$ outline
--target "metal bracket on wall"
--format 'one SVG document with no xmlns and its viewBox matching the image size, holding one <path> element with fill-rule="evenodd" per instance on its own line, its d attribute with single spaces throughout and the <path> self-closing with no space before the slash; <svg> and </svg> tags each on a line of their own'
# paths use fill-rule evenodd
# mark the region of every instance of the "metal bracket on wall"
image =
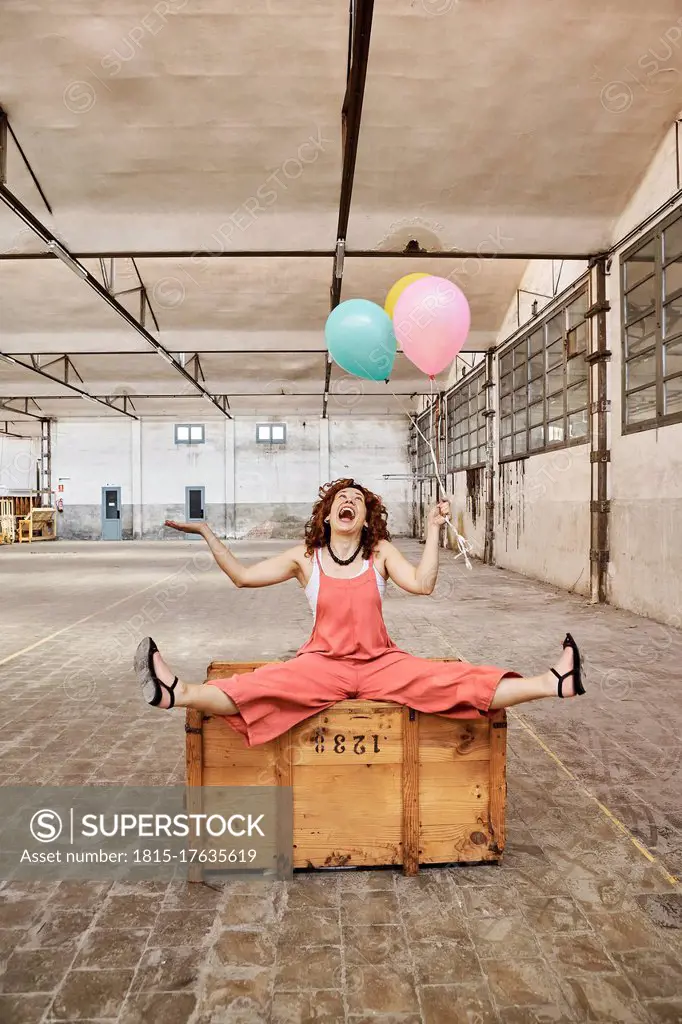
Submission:
<svg viewBox="0 0 682 1024">
<path fill-rule="evenodd" d="M 592 563 L 596 563 L 602 568 L 606 567 L 610 560 L 610 552 L 607 550 L 603 551 L 592 549 L 590 551 L 590 560 Z"/>
<path fill-rule="evenodd" d="M 585 318 L 589 319 L 601 313 L 608 312 L 612 309 L 609 300 L 604 299 L 602 302 L 596 302 L 585 311 Z"/>
<path fill-rule="evenodd" d="M 610 500 L 592 500 L 590 503 L 590 508 L 592 512 L 605 513 L 610 513 Z"/>
<path fill-rule="evenodd" d="M 585 361 L 590 365 L 606 362 L 610 359 L 612 354 L 610 350 L 605 349 L 603 350 L 599 350 L 585 355 Z"/>
<path fill-rule="evenodd" d="M 611 401 L 604 398 L 602 398 L 597 401 L 591 403 L 590 408 L 590 414 L 605 413 L 611 410 Z"/>
<path fill-rule="evenodd" d="M 590 463 L 606 463 L 610 462 L 610 450 L 598 450 L 590 452 Z"/>
</svg>

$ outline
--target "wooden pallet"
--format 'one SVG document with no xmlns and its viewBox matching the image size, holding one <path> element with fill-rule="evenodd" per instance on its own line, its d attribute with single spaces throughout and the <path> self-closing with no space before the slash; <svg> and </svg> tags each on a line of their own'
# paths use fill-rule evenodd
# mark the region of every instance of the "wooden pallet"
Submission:
<svg viewBox="0 0 682 1024">
<path fill-rule="evenodd" d="M 250 748 L 222 716 L 213 716 L 189 709 L 186 718 L 186 767 L 190 801 L 195 810 L 199 786 L 289 786 L 293 787 L 294 839 L 293 862 L 295 868 L 360 867 L 402 865 L 405 874 L 417 874 L 420 865 L 499 861 L 505 845 L 506 759 L 506 714 L 500 710 L 489 718 L 455 720 L 416 712 L 393 703 L 348 700 L 310 718 L 274 741 Z M 249 673 L 265 662 L 233 663 L 213 662 L 208 668 L 208 679 L 225 678 L 234 673 Z M 200 868 L 195 867 L 191 878 L 201 880 Z"/>
</svg>

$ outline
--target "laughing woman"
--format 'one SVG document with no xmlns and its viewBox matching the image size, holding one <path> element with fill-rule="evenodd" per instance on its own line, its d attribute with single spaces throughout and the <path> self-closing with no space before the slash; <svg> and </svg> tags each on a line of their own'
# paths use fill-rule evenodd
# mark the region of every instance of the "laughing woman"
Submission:
<svg viewBox="0 0 682 1024">
<path fill-rule="evenodd" d="M 583 693 L 579 650 L 569 633 L 563 642 L 563 650 L 554 667 L 528 679 L 506 668 L 422 659 L 401 650 L 388 636 L 381 609 L 387 578 L 411 595 L 431 595 L 437 579 L 440 528 L 449 512 L 449 503 L 441 502 L 429 512 L 425 550 L 418 566 L 413 566 L 390 541 L 386 511 L 380 497 L 348 478 L 323 486 L 305 528 L 304 543 L 250 566 L 244 566 L 205 524 L 166 523 L 176 530 L 203 535 L 218 565 L 238 588 L 266 587 L 295 578 L 304 589 L 313 614 L 313 633 L 292 660 L 263 666 L 250 673 L 198 684 L 183 683 L 167 665 L 151 637 L 143 640 L 136 651 L 135 668 L 146 703 L 159 708 L 189 707 L 225 717 L 250 746 L 267 742 L 307 718 L 346 698 L 396 702 L 420 711 L 455 718 L 475 718 L 495 710 L 544 697 L 571 697 Z"/>
</svg>

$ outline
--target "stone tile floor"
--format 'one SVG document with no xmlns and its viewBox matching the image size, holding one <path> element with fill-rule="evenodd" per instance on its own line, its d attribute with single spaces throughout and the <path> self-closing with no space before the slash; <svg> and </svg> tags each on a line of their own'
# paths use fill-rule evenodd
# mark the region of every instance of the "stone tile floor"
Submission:
<svg viewBox="0 0 682 1024">
<path fill-rule="evenodd" d="M 384 608 L 390 632 L 401 645 L 423 656 L 454 656 L 536 672 L 553 660 L 567 628 L 586 651 L 589 696 L 573 702 L 545 701 L 509 713 L 508 844 L 502 866 L 424 870 L 416 880 L 391 871 L 296 876 L 294 883 L 220 883 L 213 888 L 175 883 L 0 882 L 0 1017 L 1 1024 L 94 1021 L 121 1024 L 416 1024 L 563 1021 L 682 1022 L 682 895 L 669 876 L 682 876 L 682 710 L 678 694 L 681 632 L 479 564 L 470 575 L 445 552 L 440 582 L 431 599 L 414 599 L 390 587 Z M 235 591 L 196 543 L 59 544 L 0 550 L 0 784 L 164 785 L 183 782 L 183 716 L 153 712 L 140 703 L 131 671 L 131 654 L 139 636 L 150 632 L 186 678 L 200 679 L 209 660 L 287 657 L 307 638 L 310 614 L 296 583 L 261 591 Z M 277 541 L 234 545 L 245 559 L 263 557 L 282 547 Z M 404 540 L 402 550 L 417 560 L 420 545 Z"/>
</svg>

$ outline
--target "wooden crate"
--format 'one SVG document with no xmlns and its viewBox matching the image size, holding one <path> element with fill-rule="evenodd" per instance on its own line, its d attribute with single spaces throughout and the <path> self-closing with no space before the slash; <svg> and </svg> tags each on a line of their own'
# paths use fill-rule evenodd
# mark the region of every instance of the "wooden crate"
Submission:
<svg viewBox="0 0 682 1024">
<path fill-rule="evenodd" d="M 488 718 L 454 720 L 416 712 L 393 703 L 348 700 L 310 718 L 276 740 L 250 748 L 223 718 L 188 709 L 186 721 L 187 786 L 192 787 L 274 785 L 293 786 L 294 868 L 360 867 L 402 865 L 406 874 L 416 874 L 420 864 L 499 861 L 505 845 L 506 753 L 506 716 L 503 710 Z M 213 662 L 208 668 L 208 680 L 252 671 L 264 662 L 232 663 Z"/>
<path fill-rule="evenodd" d="M 56 510 L 51 507 L 34 507 L 26 516 L 17 520 L 18 538 L 19 543 L 41 540 L 56 540 Z"/>
</svg>

